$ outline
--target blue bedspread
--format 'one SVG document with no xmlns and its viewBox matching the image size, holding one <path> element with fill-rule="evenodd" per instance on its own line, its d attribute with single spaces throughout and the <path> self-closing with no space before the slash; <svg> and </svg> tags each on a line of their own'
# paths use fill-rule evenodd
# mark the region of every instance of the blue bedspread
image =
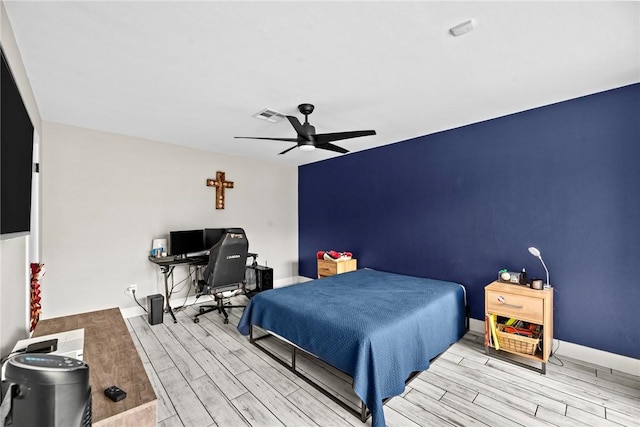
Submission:
<svg viewBox="0 0 640 427">
<path fill-rule="evenodd" d="M 372 414 L 372 426 L 379 427 L 385 426 L 382 399 L 403 393 L 405 386 L 404 382 L 411 372 L 429 368 L 429 361 L 460 339 L 465 332 L 465 303 L 464 289 L 460 284 L 364 269 L 287 287 L 262 292 L 253 297 L 244 311 L 237 329 L 246 336 L 252 324 L 278 334 L 353 377 L 355 393 L 364 401 Z"/>
</svg>

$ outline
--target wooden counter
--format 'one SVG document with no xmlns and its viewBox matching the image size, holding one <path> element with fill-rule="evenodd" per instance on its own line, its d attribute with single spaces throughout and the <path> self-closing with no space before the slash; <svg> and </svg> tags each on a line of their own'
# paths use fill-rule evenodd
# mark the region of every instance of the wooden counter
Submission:
<svg viewBox="0 0 640 427">
<path fill-rule="evenodd" d="M 157 398 L 121 314 L 119 308 L 110 309 L 44 320 L 39 321 L 33 335 L 35 337 L 84 328 L 84 360 L 90 367 L 90 384 L 92 388 L 92 424 L 97 427 L 123 427 L 156 426 L 157 410 Z M 119 402 L 113 402 L 104 395 L 104 389 L 115 384 L 127 393 L 127 397 Z"/>
</svg>

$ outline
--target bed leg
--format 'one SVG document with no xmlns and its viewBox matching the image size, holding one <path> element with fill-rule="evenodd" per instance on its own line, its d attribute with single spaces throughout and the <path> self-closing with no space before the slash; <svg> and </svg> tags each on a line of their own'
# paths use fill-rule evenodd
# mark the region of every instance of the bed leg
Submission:
<svg viewBox="0 0 640 427">
<path fill-rule="evenodd" d="M 361 399 L 361 405 L 360 418 L 363 423 L 365 423 L 367 420 L 367 408 L 365 403 Z"/>
<path fill-rule="evenodd" d="M 253 325 L 250 325 L 250 329 L 249 340 L 250 343 L 254 343 L 253 332 Z"/>
<path fill-rule="evenodd" d="M 294 346 L 292 346 L 292 354 L 291 365 L 293 370 L 295 371 L 296 369 L 296 347 Z"/>
<path fill-rule="evenodd" d="M 466 297 L 465 299 L 466 310 L 465 327 L 466 328 L 465 332 L 469 332 L 470 328 L 470 312 L 471 312 L 470 308 L 466 303 Z"/>
</svg>

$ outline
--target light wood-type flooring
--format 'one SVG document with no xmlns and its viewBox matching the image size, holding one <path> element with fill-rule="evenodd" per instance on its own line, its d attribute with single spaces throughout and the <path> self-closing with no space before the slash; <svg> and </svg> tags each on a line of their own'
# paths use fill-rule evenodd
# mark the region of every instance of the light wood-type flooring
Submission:
<svg viewBox="0 0 640 427">
<path fill-rule="evenodd" d="M 240 335 L 235 327 L 243 309 L 231 309 L 230 324 L 223 324 L 222 316 L 215 312 L 202 316 L 199 323 L 193 323 L 196 306 L 177 311 L 178 324 L 165 314 L 163 324 L 150 326 L 143 316 L 128 319 L 128 327 L 158 397 L 158 425 L 194 427 L 217 426 L 371 426 L 371 419 L 364 423 L 319 392 L 248 342 L 247 337 Z M 640 426 L 640 378 L 582 361 L 553 357 L 545 375 L 484 355 L 483 337 L 470 333 L 452 346 L 407 386 L 404 393 L 388 401 L 384 409 L 387 426 L 598 426 Z M 356 405 L 358 401 L 346 375 L 312 358 L 298 354 L 297 363 L 298 369 L 331 389 L 333 393 Z M 288 346 L 270 338 L 261 341 L 273 351 L 288 357 Z"/>
</svg>

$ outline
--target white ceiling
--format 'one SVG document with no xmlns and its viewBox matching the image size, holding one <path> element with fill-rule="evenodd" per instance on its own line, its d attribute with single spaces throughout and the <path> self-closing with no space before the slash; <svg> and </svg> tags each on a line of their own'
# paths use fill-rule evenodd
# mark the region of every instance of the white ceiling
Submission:
<svg viewBox="0 0 640 427">
<path fill-rule="evenodd" d="M 278 153 L 294 144 L 285 142 L 233 139 L 237 136 L 296 137 L 288 121 L 273 124 L 250 117 L 265 107 L 300 117 L 296 105 L 307 101 L 317 107 L 309 119 L 319 133 L 375 128 L 378 135 L 343 141 L 337 144 L 355 152 L 640 81 L 640 2 L 372 2 L 350 1 L 333 2 L 299 1 L 295 2 L 151 1 L 130 2 L 4 1 L 42 118 L 51 121 L 270 161 L 299 165 L 339 155 L 328 151 Z M 476 22 L 475 31 L 453 38 L 448 29 L 471 18 Z"/>
</svg>

